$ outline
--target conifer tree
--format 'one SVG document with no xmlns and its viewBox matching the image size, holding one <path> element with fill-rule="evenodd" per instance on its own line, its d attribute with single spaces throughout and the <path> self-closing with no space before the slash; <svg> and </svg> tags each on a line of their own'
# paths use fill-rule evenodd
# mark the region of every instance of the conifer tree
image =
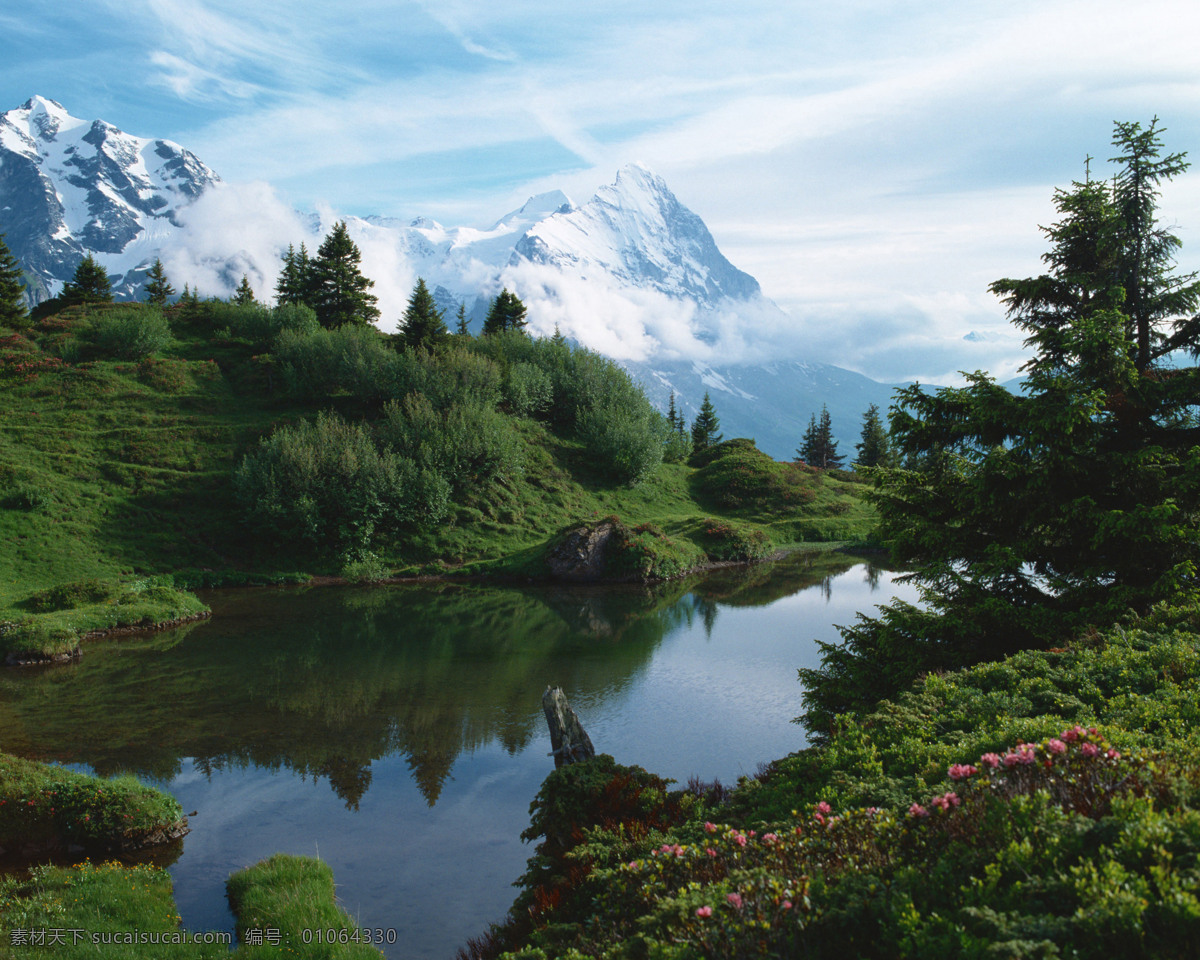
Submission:
<svg viewBox="0 0 1200 960">
<path fill-rule="evenodd" d="M 249 283 L 247 275 L 243 274 L 241 281 L 231 300 L 232 303 L 242 306 L 251 306 L 255 304 L 256 300 L 253 289 Z"/>
<path fill-rule="evenodd" d="M 505 288 L 493 301 L 483 326 L 484 335 L 508 331 L 523 331 L 527 324 L 525 304 L 515 295 Z"/>
<path fill-rule="evenodd" d="M 863 417 L 863 423 L 860 443 L 856 444 L 857 457 L 855 462 L 858 466 L 869 467 L 889 467 L 894 465 L 894 458 L 887 430 L 883 425 L 877 404 L 871 403 Z"/>
<path fill-rule="evenodd" d="M 1054 193 L 1060 220 L 1043 230 L 1049 242 L 1046 274 L 992 283 L 1035 352 L 1022 393 L 1016 396 L 984 374 L 970 375 L 967 386 L 928 393 L 915 386 L 899 391 L 891 419 L 893 440 L 902 456 L 922 469 L 884 471 L 875 478 L 881 533 L 921 589 L 922 608 L 896 602 L 844 632 L 844 643 L 823 649 L 821 670 L 802 670 L 809 728 L 826 730 L 833 716 L 905 689 L 916 675 L 1002 657 L 1025 647 L 1069 644 L 1078 633 L 1106 626 L 1161 603 L 1194 603 L 1200 556 L 1200 430 L 1192 417 L 1200 391 L 1200 368 L 1155 365 L 1171 349 L 1200 355 L 1200 287 L 1191 275 L 1174 274 L 1172 253 L 1180 243 L 1156 218 L 1157 184 L 1187 169 L 1182 153 L 1162 157 L 1156 120 L 1147 127 L 1116 123 L 1113 140 L 1120 169 L 1114 184 L 1088 179 Z"/>
<path fill-rule="evenodd" d="M 5 243 L 2 235 L 0 235 L 0 326 L 17 327 L 24 326 L 30 318 L 25 299 L 25 290 L 20 265 Z"/>
<path fill-rule="evenodd" d="M 65 284 L 60 299 L 68 305 L 94 303 L 110 303 L 113 299 L 111 287 L 106 271 L 89 252 L 77 267 L 72 280 Z"/>
<path fill-rule="evenodd" d="M 290 243 L 286 253 L 282 256 L 283 266 L 277 280 L 275 291 L 275 301 L 277 305 L 310 305 L 313 284 L 312 271 L 312 261 L 307 251 L 306 245 L 302 243 L 298 252 Z"/>
<path fill-rule="evenodd" d="M 159 306 L 164 306 L 170 296 L 174 295 L 175 291 L 169 282 L 164 268 L 160 258 L 156 258 L 153 264 L 147 273 L 147 281 L 145 285 L 145 290 L 147 302 Z"/>
<path fill-rule="evenodd" d="M 311 285 L 308 303 L 316 312 L 318 321 L 326 328 L 339 327 L 348 323 L 369 324 L 378 319 L 377 297 L 367 291 L 375 284 L 360 272 L 361 253 L 350 237 L 345 221 L 340 221 L 320 245 L 316 258 L 311 263 Z"/>
<path fill-rule="evenodd" d="M 840 469 L 845 457 L 837 453 L 837 442 L 833 439 L 831 419 L 827 406 L 823 405 L 819 420 L 815 413 L 810 419 L 810 423 L 803 437 L 801 446 L 797 451 L 798 458 L 810 466 L 822 469 Z"/>
<path fill-rule="evenodd" d="M 682 420 L 677 411 L 674 391 L 672 390 L 670 394 L 668 411 L 667 416 L 668 425 L 672 431 L 682 432 Z"/>
<path fill-rule="evenodd" d="M 423 279 L 419 277 L 409 300 L 398 334 L 401 343 L 407 348 L 413 349 L 420 348 L 431 349 L 448 337 L 449 333 L 441 311 L 437 309 L 435 302 Z"/>
<path fill-rule="evenodd" d="M 554 333 L 551 338 L 551 342 L 557 346 L 564 347 L 567 345 L 567 339 L 561 332 L 557 323 L 556 322 Z"/>
<path fill-rule="evenodd" d="M 460 336 L 470 336 L 469 326 L 464 302 L 460 302 L 456 317 L 456 328 L 455 333 Z"/>
<path fill-rule="evenodd" d="M 699 411 L 692 425 L 691 430 L 693 449 L 699 451 L 721 442 L 724 436 L 719 432 L 719 420 L 707 391 Z"/>
</svg>

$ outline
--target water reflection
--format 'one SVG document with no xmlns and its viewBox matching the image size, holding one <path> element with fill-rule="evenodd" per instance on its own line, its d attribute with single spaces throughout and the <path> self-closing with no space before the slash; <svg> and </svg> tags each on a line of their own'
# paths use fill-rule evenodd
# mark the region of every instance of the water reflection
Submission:
<svg viewBox="0 0 1200 960">
<path fill-rule="evenodd" d="M 510 754 L 526 749 L 535 732 L 537 695 L 548 681 L 578 691 L 617 694 L 640 672 L 664 638 L 699 621 L 710 637 L 722 607 L 757 607 L 818 584 L 827 596 L 829 579 L 852 564 L 846 557 L 825 554 L 751 568 L 720 569 L 696 580 L 652 586 L 503 588 L 451 583 L 360 589 L 321 588 L 215 592 L 207 598 L 217 614 L 212 620 L 140 640 L 94 644 L 80 663 L 31 674 L 6 673 L 0 683 L 5 703 L 0 721 L 8 750 L 28 756 L 85 764 L 103 774 L 131 772 L 163 782 L 176 777 L 186 756 L 205 774 L 231 767 L 286 768 L 303 776 L 325 780 L 350 809 L 357 808 L 372 782 L 371 762 L 391 754 L 402 754 L 426 802 L 433 806 L 457 757 L 495 740 Z"/>
</svg>

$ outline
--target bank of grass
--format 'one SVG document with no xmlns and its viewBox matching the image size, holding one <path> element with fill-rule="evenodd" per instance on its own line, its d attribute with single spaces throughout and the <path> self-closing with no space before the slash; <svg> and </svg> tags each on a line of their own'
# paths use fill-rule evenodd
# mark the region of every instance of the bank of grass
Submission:
<svg viewBox="0 0 1200 960">
<path fill-rule="evenodd" d="M 743 780 L 727 801 L 711 786 L 671 793 L 636 769 L 610 766 L 596 780 L 555 771 L 535 801 L 534 832 L 542 838 L 509 921 L 465 948 L 461 956 L 538 960 L 554 957 L 739 957 L 759 954 L 814 957 L 1189 957 L 1200 940 L 1200 630 L 1200 606 L 1165 609 L 1055 652 L 1026 652 L 1003 661 L 927 678 L 895 701 L 837 721 L 824 743 L 777 761 L 758 777 Z M 605 813 L 607 798 L 636 794 L 621 814 Z"/>
<path fill-rule="evenodd" d="M 168 585 L 170 577 L 162 578 L 141 578 L 123 583 L 95 578 L 62 584 L 36 591 L 22 602 L 9 620 L 0 624 L 0 657 L 9 663 L 39 662 L 75 655 L 84 639 L 112 630 L 149 628 L 204 617 L 210 609 L 192 594 Z"/>
<path fill-rule="evenodd" d="M 379 931 L 361 929 L 335 902 L 333 871 L 325 862 L 315 859 L 277 854 L 230 877 L 227 886 L 231 906 L 237 916 L 237 933 L 242 946 L 237 955 L 248 960 L 282 956 L 325 957 L 349 960 L 377 960 L 382 955 L 373 942 L 386 942 L 386 936 Z M 254 944 L 255 932 L 269 930 L 277 932 L 280 944 Z"/>
<path fill-rule="evenodd" d="M 722 444 L 692 464 L 664 463 L 637 485 L 614 482 L 575 431 L 546 416 L 517 415 L 501 403 L 522 457 L 522 468 L 478 490 L 465 483 L 442 521 L 424 526 L 416 523 L 366 557 L 299 549 L 297 542 L 282 543 L 248 525 L 230 480 L 236 464 L 274 429 L 331 410 L 350 420 L 379 419 L 383 401 L 368 388 L 338 386 L 319 396 L 289 390 L 262 337 L 243 335 L 227 304 L 167 311 L 170 338 L 155 340 L 155 353 L 139 358 L 114 356 L 95 333 L 104 308 L 73 308 L 20 331 L 0 332 L 0 397 L 6 412 L 0 424 L 0 623 L 20 624 L 6 633 L 9 652 L 68 653 L 77 635 L 158 617 L 169 620 L 197 612 L 183 598 L 154 594 L 154 609 L 106 600 L 44 615 L 27 609 L 32 597 L 48 589 L 95 580 L 127 586 L 150 577 L 173 573 L 175 589 L 295 578 L 297 567 L 307 574 L 339 575 L 348 564 L 370 580 L 381 573 L 492 572 L 537 575 L 536 556 L 568 526 L 615 514 L 630 529 L 653 528 L 675 546 L 664 551 L 663 576 L 683 559 L 716 560 L 802 543 L 865 539 L 873 519 L 856 486 L 838 476 L 773 462 L 745 440 Z M 491 344 L 463 369 L 484 370 Z M 127 322 L 141 308 L 125 305 L 115 309 Z M 714 540 L 715 523 L 733 531 Z"/>
<path fill-rule="evenodd" d="M 100 779 L 53 766 L 0 753 L 0 850 L 12 854 L 66 851 L 75 848 L 90 852 L 108 852 L 134 849 L 183 834 L 186 826 L 180 806 L 173 798 L 130 777 Z"/>
<path fill-rule="evenodd" d="M 11 955 L 48 955 L 69 960 L 143 960 L 147 957 L 199 960 L 222 957 L 246 958 L 303 957 L 327 960 L 378 960 L 382 953 L 369 944 L 373 935 L 359 929 L 336 903 L 331 870 L 326 864 L 312 859 L 278 855 L 230 877 L 227 886 L 237 925 L 238 947 L 233 953 L 219 935 L 181 930 L 170 875 L 159 867 L 86 862 L 71 866 L 38 866 L 26 877 L 0 880 L 0 924 L 8 947 L 10 942 L 18 950 Z M 41 932 L 40 943 L 23 938 L 24 931 Z"/>
</svg>

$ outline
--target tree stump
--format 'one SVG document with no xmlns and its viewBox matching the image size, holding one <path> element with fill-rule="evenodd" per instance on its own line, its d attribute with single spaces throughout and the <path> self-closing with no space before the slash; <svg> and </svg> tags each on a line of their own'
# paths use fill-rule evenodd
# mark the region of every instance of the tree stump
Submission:
<svg viewBox="0 0 1200 960">
<path fill-rule="evenodd" d="M 556 768 L 590 758 L 596 753 L 588 735 L 567 700 L 561 688 L 548 686 L 542 698 L 543 707 L 549 728 L 552 742 L 552 755 L 555 759 Z"/>
</svg>

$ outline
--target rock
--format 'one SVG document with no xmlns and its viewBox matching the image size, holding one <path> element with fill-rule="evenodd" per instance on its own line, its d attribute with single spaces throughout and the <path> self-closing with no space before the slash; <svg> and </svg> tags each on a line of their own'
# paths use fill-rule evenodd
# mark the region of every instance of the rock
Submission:
<svg viewBox="0 0 1200 960">
<path fill-rule="evenodd" d="M 551 575 L 557 579 L 581 582 L 597 581 L 604 576 L 608 547 L 617 529 L 616 524 L 609 519 L 590 526 L 586 525 L 570 530 L 561 542 L 550 550 L 547 556 L 547 564 Z"/>
</svg>

